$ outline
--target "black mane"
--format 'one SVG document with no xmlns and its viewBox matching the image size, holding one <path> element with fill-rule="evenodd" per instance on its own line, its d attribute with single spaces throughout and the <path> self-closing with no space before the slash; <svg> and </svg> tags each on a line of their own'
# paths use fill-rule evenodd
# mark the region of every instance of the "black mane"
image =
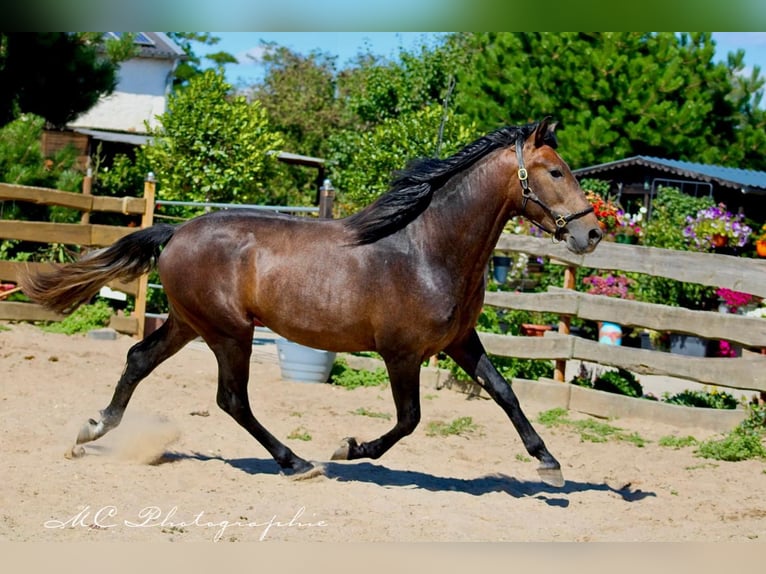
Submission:
<svg viewBox="0 0 766 574">
<path fill-rule="evenodd" d="M 353 244 L 360 245 L 372 243 L 403 228 L 420 215 L 430 204 L 434 191 L 440 188 L 455 174 L 466 169 L 494 150 L 515 144 L 519 132 L 525 140 L 531 134 L 538 124 L 533 123 L 522 126 L 510 126 L 498 129 L 477 139 L 447 159 L 423 158 L 412 161 L 404 170 L 397 172 L 389 190 L 375 201 L 361 211 L 346 218 L 345 225 L 357 235 Z M 551 138 L 549 144 L 555 146 L 555 139 Z"/>
</svg>

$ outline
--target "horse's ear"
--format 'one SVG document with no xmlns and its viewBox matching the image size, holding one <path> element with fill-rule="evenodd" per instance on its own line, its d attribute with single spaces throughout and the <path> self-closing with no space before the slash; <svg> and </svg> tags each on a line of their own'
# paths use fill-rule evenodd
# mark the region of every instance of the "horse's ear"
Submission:
<svg viewBox="0 0 766 574">
<path fill-rule="evenodd" d="M 545 116 L 538 124 L 534 133 L 534 137 L 535 147 L 540 147 L 550 142 L 554 137 L 554 132 L 558 123 L 552 120 L 551 116 Z"/>
</svg>

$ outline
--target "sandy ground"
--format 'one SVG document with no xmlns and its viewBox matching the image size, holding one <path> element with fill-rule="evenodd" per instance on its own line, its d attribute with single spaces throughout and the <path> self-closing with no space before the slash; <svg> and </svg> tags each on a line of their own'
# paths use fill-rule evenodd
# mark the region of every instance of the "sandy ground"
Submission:
<svg viewBox="0 0 766 574">
<path fill-rule="evenodd" d="M 335 542 L 494 541 L 766 541 L 766 462 L 719 463 L 696 458 L 690 448 L 676 450 L 656 445 L 659 438 L 670 434 L 708 438 L 709 431 L 677 428 L 635 419 L 619 419 L 612 423 L 653 442 L 641 448 L 627 442 L 584 443 L 572 430 L 535 425 L 561 464 L 568 483 L 561 489 L 543 485 L 510 422 L 494 403 L 446 389 L 422 388 L 423 423 L 378 461 L 332 462 L 328 459 L 342 437 L 353 436 L 367 441 L 385 432 L 391 421 L 353 413 L 358 410 L 394 414 L 388 388 L 348 390 L 327 385 L 282 381 L 272 343 L 256 346 L 251 369 L 251 403 L 260 421 L 301 456 L 326 463 L 324 475 L 299 482 L 282 475 L 264 449 L 215 405 L 216 370 L 212 352 L 194 342 L 160 367 L 138 387 L 121 427 L 86 448 L 87 456 L 72 461 L 64 457 L 82 424 L 107 404 L 133 339 L 102 340 L 46 333 L 28 324 L 9 324 L 0 333 L 0 452 L 3 470 L 0 485 L 0 541 L 330 541 Z M 429 421 L 448 421 L 470 415 L 480 428 L 470 436 L 431 437 L 425 433 Z M 548 406 L 531 403 L 522 405 L 532 421 Z"/>
</svg>

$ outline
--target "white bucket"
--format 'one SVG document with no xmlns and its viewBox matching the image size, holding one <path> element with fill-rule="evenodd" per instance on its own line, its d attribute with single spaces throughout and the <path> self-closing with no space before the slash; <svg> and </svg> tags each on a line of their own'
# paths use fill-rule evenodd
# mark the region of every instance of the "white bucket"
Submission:
<svg viewBox="0 0 766 574">
<path fill-rule="evenodd" d="M 284 339 L 277 339 L 276 342 L 282 378 L 286 380 L 302 382 L 316 382 L 325 383 L 328 379 L 337 353 L 307 347 Z"/>
</svg>

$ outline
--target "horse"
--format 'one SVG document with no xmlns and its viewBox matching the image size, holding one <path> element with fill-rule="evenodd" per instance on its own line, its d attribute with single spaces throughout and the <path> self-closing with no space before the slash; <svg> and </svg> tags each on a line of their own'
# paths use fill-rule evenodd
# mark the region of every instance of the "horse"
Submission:
<svg viewBox="0 0 766 574">
<path fill-rule="evenodd" d="M 376 351 L 385 362 L 396 412 L 395 425 L 378 438 L 364 442 L 345 437 L 330 460 L 378 459 L 403 437 L 412 433 L 420 421 L 419 374 L 423 361 L 442 352 L 450 357 L 506 412 L 529 454 L 538 460 L 541 481 L 558 487 L 565 485 L 560 465 L 523 412 L 512 387 L 491 363 L 474 327 L 483 306 L 487 264 L 507 220 L 520 213 L 575 253 L 590 253 L 603 237 L 598 221 L 576 178 L 556 150 L 555 123 L 546 118 L 538 122 L 499 128 L 473 141 L 447 159 L 415 159 L 393 177 L 389 189 L 361 211 L 339 219 L 318 219 L 241 208 L 207 213 L 177 225 L 159 223 L 126 236 L 71 263 L 37 274 L 28 273 L 19 280 L 24 293 L 32 300 L 58 312 L 68 312 L 91 299 L 105 283 L 117 279 L 129 281 L 157 267 L 170 306 L 166 322 L 127 351 L 126 363 L 111 399 L 98 420 L 89 419 L 81 429 L 69 456 L 84 455 L 84 446 L 119 425 L 134 389 L 152 370 L 198 336 L 210 347 L 218 363 L 216 404 L 248 432 L 270 453 L 284 475 L 296 477 L 321 471 L 319 464 L 302 459 L 273 435 L 254 416 L 248 397 L 249 364 L 255 321 L 290 340 L 311 347 L 338 352 Z"/>
</svg>

